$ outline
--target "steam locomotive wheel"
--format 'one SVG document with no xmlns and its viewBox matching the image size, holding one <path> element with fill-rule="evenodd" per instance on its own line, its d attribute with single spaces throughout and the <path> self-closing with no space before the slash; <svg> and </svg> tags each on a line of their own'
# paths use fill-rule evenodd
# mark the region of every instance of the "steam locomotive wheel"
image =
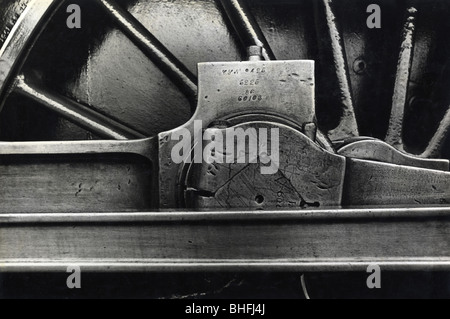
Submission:
<svg viewBox="0 0 450 319">
<path fill-rule="evenodd" d="M 449 77 L 447 65 L 450 45 L 440 40 L 450 28 L 447 17 L 450 6 L 440 1 L 330 1 L 209 1 L 109 1 L 1 0 L 0 94 L 2 109 L 0 132 L 0 147 L 5 173 L 2 181 L 0 211 L 5 213 L 92 212 L 144 211 L 158 208 L 151 196 L 150 176 L 156 172 L 147 161 L 128 152 L 120 154 L 110 150 L 134 140 L 153 136 L 180 126 L 189 121 L 196 104 L 197 62 L 242 61 L 245 48 L 252 45 L 262 46 L 265 60 L 291 60 L 308 59 L 316 61 L 317 114 L 319 128 L 338 150 L 350 141 L 364 141 L 361 136 L 384 140 L 398 150 L 423 158 L 450 159 L 447 135 L 450 125 L 450 96 L 446 88 Z M 367 29 L 367 5 L 378 2 L 384 11 L 382 29 Z M 67 25 L 69 3 L 81 7 L 81 29 L 71 29 Z M 47 159 L 47 155 L 60 152 L 61 158 Z M 33 155 L 25 160 L 20 157 L 22 152 Z M 105 139 L 118 140 L 120 144 L 111 143 Z M 83 144 L 88 139 L 96 144 Z"/>
</svg>

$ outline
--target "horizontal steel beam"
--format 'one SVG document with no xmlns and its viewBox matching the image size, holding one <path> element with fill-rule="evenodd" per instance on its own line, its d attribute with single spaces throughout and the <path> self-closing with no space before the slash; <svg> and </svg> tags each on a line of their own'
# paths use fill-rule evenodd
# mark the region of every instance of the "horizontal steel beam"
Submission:
<svg viewBox="0 0 450 319">
<path fill-rule="evenodd" d="M 0 272 L 66 271 L 66 267 L 76 265 L 89 272 L 119 272 L 123 271 L 140 272 L 260 271 L 365 271 L 368 265 L 376 264 L 386 271 L 450 270 L 450 207 L 444 207 L 407 209 L 352 209 L 250 212 L 179 212 L 80 214 L 20 214 L 0 215 Z"/>
<path fill-rule="evenodd" d="M 0 226 L 4 224 L 18 224 L 25 223 L 41 224 L 102 223 L 172 223 L 181 222 L 185 223 L 196 222 L 219 222 L 242 221 L 252 222 L 289 221 L 316 221 L 333 220 L 342 221 L 346 220 L 381 219 L 408 219 L 431 218 L 450 218 L 450 207 L 443 207 L 403 208 L 343 208 L 302 210 L 252 211 L 248 210 L 222 211 L 206 211 L 164 210 L 156 212 L 121 212 L 99 213 L 92 212 L 78 213 L 48 213 L 30 214 L 26 213 L 14 214 L 0 214 Z"/>
<path fill-rule="evenodd" d="M 8 156 L 21 155 L 23 159 L 26 156 L 34 156 L 39 155 L 43 156 L 70 155 L 82 155 L 105 154 L 131 154 L 140 155 L 150 160 L 154 160 L 155 152 L 154 139 L 150 138 L 148 139 L 125 141 L 66 141 L 44 142 L 0 142 L 0 156 Z"/>
<path fill-rule="evenodd" d="M 110 260 L 88 260 L 56 261 L 41 260 L 37 261 L 15 260 L 11 261 L 0 259 L 0 273 L 43 272 L 67 272 L 67 267 L 76 265 L 84 272 L 92 273 L 109 272 L 131 273 L 153 272 L 157 273 L 196 272 L 309 272 L 365 272 L 370 265 L 376 264 L 384 271 L 432 271 L 441 272 L 450 270 L 450 259 L 394 259 L 390 260 L 377 258 L 364 260 L 337 260 L 331 259 L 312 262 L 308 260 L 294 260 L 278 261 L 256 260 L 214 261 L 205 262 L 200 260 L 186 262 L 182 260 L 157 260 L 136 259 L 124 261 Z"/>
</svg>

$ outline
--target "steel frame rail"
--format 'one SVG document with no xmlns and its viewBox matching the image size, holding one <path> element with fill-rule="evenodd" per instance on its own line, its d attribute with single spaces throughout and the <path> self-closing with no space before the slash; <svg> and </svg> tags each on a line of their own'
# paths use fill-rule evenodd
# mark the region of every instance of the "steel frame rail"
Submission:
<svg viewBox="0 0 450 319">
<path fill-rule="evenodd" d="M 450 208 L 446 207 L 428 208 L 348 209 L 254 212 L 237 211 L 233 212 L 192 212 L 41 214 L 0 214 L 0 272 L 28 272 L 65 271 L 67 267 L 75 265 L 88 272 L 143 272 L 276 271 L 299 272 L 333 271 L 365 271 L 369 265 L 376 264 L 386 271 L 450 271 Z"/>
</svg>

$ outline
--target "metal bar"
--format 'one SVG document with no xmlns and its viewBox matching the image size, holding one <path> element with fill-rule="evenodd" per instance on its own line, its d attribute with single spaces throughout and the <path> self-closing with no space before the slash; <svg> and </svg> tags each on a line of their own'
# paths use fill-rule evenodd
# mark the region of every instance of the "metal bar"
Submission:
<svg viewBox="0 0 450 319">
<path fill-rule="evenodd" d="M 132 224 L 141 223 L 179 223 L 236 222 L 271 222 L 275 221 L 282 222 L 310 222 L 331 221 L 338 222 L 362 220 L 389 220 L 398 221 L 404 219 L 435 219 L 450 218 L 450 207 L 440 207 L 400 208 L 362 208 L 302 210 L 258 211 L 243 210 L 239 211 L 226 211 L 220 212 L 216 211 L 200 212 L 184 211 L 134 212 L 96 213 L 92 212 L 74 213 L 38 213 L 0 214 L 0 224 L 71 224 L 76 223 L 97 224 L 128 223 Z"/>
<path fill-rule="evenodd" d="M 373 140 L 371 141 L 360 141 L 349 144 L 339 149 L 338 154 L 348 158 L 352 158 L 389 163 L 398 165 L 409 166 L 428 169 L 446 171 L 450 171 L 450 161 L 448 160 L 431 159 L 421 158 L 404 153 L 399 151 L 390 145 L 379 140 Z"/>
<path fill-rule="evenodd" d="M 215 261 L 191 260 L 171 260 L 133 259 L 125 261 L 117 260 L 102 260 L 92 259 L 86 260 L 74 259 L 59 261 L 49 259 L 35 260 L 11 260 L 0 259 L 0 273 L 59 272 L 63 273 L 67 271 L 67 267 L 77 265 L 83 272 L 100 273 L 105 272 L 112 273 L 129 272 L 133 273 L 152 272 L 156 273 L 203 272 L 320 272 L 365 272 L 369 266 L 375 264 L 385 271 L 408 271 L 412 272 L 423 271 L 445 272 L 450 270 L 450 258 L 423 259 L 419 258 L 399 259 L 387 259 L 380 257 L 371 259 L 363 260 L 357 258 L 353 259 L 331 259 L 314 261 L 310 259 L 300 260 L 273 261 L 267 260 L 231 260 L 226 262 L 219 260 Z"/>
<path fill-rule="evenodd" d="M 338 127 L 328 133 L 329 136 L 332 141 L 339 141 L 351 137 L 359 136 L 359 131 L 356 118 L 352 97 L 347 65 L 344 52 L 344 45 L 336 22 L 336 18 L 333 9 L 333 0 L 322 0 L 324 6 L 328 31 L 328 36 L 331 43 L 332 50 L 336 75 L 340 90 L 340 100 L 343 110 L 343 114 L 340 120 Z"/>
<path fill-rule="evenodd" d="M 445 204 L 450 202 L 450 172 L 440 171 L 414 167 L 383 163 L 367 160 L 363 160 L 351 158 L 347 158 L 345 185 L 344 197 L 342 201 L 344 206 L 363 206 L 367 205 L 377 206 L 403 205 L 407 207 L 434 205 L 441 204 Z"/>
<path fill-rule="evenodd" d="M 99 113 L 65 97 L 42 89 L 33 84 L 27 83 L 23 76 L 18 76 L 16 83 L 15 92 L 32 99 L 41 105 L 59 114 L 63 117 L 76 124 L 104 138 L 108 138 L 120 140 L 130 139 L 145 138 L 144 135 L 129 128 Z"/>
<path fill-rule="evenodd" d="M 176 212 L 105 214 L 90 214 L 86 216 L 70 214 L 38 214 L 16 214 L 17 220 L 6 217 L 0 224 L 0 248 L 1 252 L 0 271 L 39 271 L 63 269 L 70 265 L 78 265 L 85 271 L 226 271 L 364 271 L 369 264 L 377 264 L 385 270 L 450 270 L 448 225 L 450 221 L 450 208 L 397 209 L 402 218 L 396 217 L 396 210 L 369 209 L 357 210 L 328 210 L 316 218 L 321 211 L 292 211 L 288 219 L 287 212 L 223 212 L 188 213 Z M 65 242 L 58 241 L 63 233 Z M 240 213 L 244 214 L 240 219 L 235 216 Z"/>
<path fill-rule="evenodd" d="M 243 0 L 220 0 L 221 3 L 229 19 L 236 31 L 244 47 L 258 46 L 262 48 L 262 55 L 265 60 L 276 60 L 275 54 L 273 52 L 260 27 L 251 13 Z"/>
<path fill-rule="evenodd" d="M 164 73 L 172 80 L 189 99 L 193 107 L 197 101 L 197 77 L 179 60 L 147 29 L 130 13 L 122 8 L 114 0 L 98 0 L 109 16 L 115 20 L 122 30 L 160 69 Z"/>
<path fill-rule="evenodd" d="M 415 23 L 417 10 L 412 7 L 407 10 L 407 19 L 404 26 L 402 41 L 400 49 L 400 53 L 397 70 L 396 79 L 394 90 L 393 101 L 389 127 L 386 138 L 386 142 L 400 150 L 404 150 L 403 137 L 403 131 L 404 117 L 411 69 L 412 65 L 414 45 Z"/>
<path fill-rule="evenodd" d="M 150 160 L 153 160 L 153 139 L 147 139 L 143 140 L 123 141 L 75 141 L 53 142 L 0 142 L 0 156 L 27 155 L 66 155 L 89 154 L 133 154 L 140 155 Z"/>
<path fill-rule="evenodd" d="M 439 127 L 437 131 L 431 140 L 428 146 L 424 152 L 420 157 L 429 158 L 436 158 L 441 156 L 442 149 L 445 143 L 450 131 L 450 106 L 446 113 L 444 118 L 441 122 Z"/>
</svg>

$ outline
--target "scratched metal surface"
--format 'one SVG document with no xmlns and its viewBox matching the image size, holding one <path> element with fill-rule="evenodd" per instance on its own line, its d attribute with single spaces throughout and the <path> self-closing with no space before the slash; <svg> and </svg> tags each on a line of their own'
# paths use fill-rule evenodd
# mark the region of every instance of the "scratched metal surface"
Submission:
<svg viewBox="0 0 450 319">
<path fill-rule="evenodd" d="M 0 0 L 0 8 L 2 8 L 2 13 L 0 17 L 0 30 L 2 30 L 0 37 L 0 45 L 2 45 L 6 40 L 11 30 L 26 7 L 26 5 L 30 0 L 22 0 L 18 1 L 14 0 Z"/>
<path fill-rule="evenodd" d="M 414 5 L 422 14 L 417 23 L 414 53 L 408 90 L 405 132 L 405 143 L 412 153 L 421 153 L 437 128 L 450 102 L 448 61 L 450 44 L 443 40 L 450 30 L 448 16 L 450 5 L 445 0 L 396 2 L 385 0 L 366 0 L 360 1 L 342 0 L 334 2 L 336 19 L 341 27 L 346 62 L 349 66 L 351 90 L 361 134 L 384 139 L 388 124 L 397 68 L 398 52 L 402 31 L 405 6 Z M 66 15 L 63 10 L 57 13 L 32 51 L 24 70 L 36 75 L 45 85 L 84 104 L 94 105 L 100 111 L 150 136 L 186 123 L 190 116 L 189 102 L 162 72 L 113 25 L 112 21 L 87 0 L 78 0 L 85 13 L 83 23 L 88 26 L 76 31 L 64 29 Z M 161 0 L 133 1 L 121 0 L 123 4 L 177 56 L 195 75 L 197 62 L 233 61 L 242 59 L 242 51 L 214 0 L 178 1 Z M 317 106 L 319 123 L 324 131 L 334 129 L 341 114 L 336 106 L 342 93 L 332 77 L 335 68 L 334 57 L 327 54 L 327 43 L 323 33 L 324 25 L 313 20 L 317 10 L 313 0 L 295 1 L 265 1 L 249 1 L 250 6 L 278 59 L 312 59 L 317 61 Z M 11 95 L 1 116 L 0 139 L 8 141 L 31 141 L 93 139 L 99 138 L 27 100 Z M 389 10 L 383 12 L 384 29 L 368 31 L 364 26 L 366 17 L 365 9 L 369 3 L 379 3 Z M 20 4 L 27 1 L 10 1 L 2 0 L 0 6 L 7 13 L 0 22 L 3 29 L 15 21 L 9 12 L 20 12 Z M 206 294 L 219 295 L 230 286 L 242 285 L 241 278 L 223 282 L 215 277 L 219 289 Z M 201 297 L 202 292 L 180 292 L 193 297 Z M 79 184 L 73 184 L 74 194 L 85 189 Z M 450 158 L 448 141 L 442 157 Z M 298 282 L 289 277 L 283 279 L 283 287 L 288 287 L 287 281 Z M 142 184 L 139 191 L 145 192 L 148 185 Z M 148 207 L 150 203 L 137 203 L 142 207 Z M 293 297 L 299 292 L 293 288 Z"/>
<path fill-rule="evenodd" d="M 61 9 L 50 24 L 35 48 L 26 67 L 42 75 L 47 85 L 122 121 L 150 136 L 183 124 L 190 116 L 188 101 L 170 81 L 112 23 L 91 1 L 81 0 L 84 28 L 75 31 L 64 28 L 66 13 Z M 390 102 L 392 98 L 400 37 L 402 30 L 403 5 L 390 1 L 359 1 L 343 0 L 336 3 L 336 19 L 341 27 L 356 113 L 362 135 L 384 138 L 389 122 Z M 450 49 L 447 41 L 441 41 L 450 28 L 447 16 L 449 7 L 444 0 L 416 1 L 412 3 L 423 13 L 417 23 L 414 55 L 406 114 L 405 141 L 413 153 L 422 151 L 436 130 L 450 101 L 450 96 L 447 89 L 449 71 L 446 65 Z M 160 0 L 156 1 L 122 1 L 141 23 L 150 30 L 196 75 L 196 63 L 240 60 L 242 55 L 237 42 L 215 1 L 211 0 L 192 1 L 182 0 L 176 2 Z M 313 59 L 317 61 L 318 119 L 323 130 L 333 129 L 340 114 L 335 96 L 339 94 L 330 76 L 331 57 L 323 53 L 325 37 L 320 37 L 323 26 L 314 21 L 315 8 L 311 0 L 299 1 L 250 1 L 251 9 L 278 59 Z M 59 140 L 92 138 L 91 134 L 30 103 L 20 102 L 12 96 L 2 117 L 1 137 L 5 140 Z M 370 31 L 365 27 L 366 9 L 368 2 L 383 4 L 383 29 Z M 12 2 L 4 0 L 2 4 L 8 10 Z M 32 121 L 37 116 L 40 121 Z M 450 155 L 445 151 L 446 159 Z"/>
</svg>

